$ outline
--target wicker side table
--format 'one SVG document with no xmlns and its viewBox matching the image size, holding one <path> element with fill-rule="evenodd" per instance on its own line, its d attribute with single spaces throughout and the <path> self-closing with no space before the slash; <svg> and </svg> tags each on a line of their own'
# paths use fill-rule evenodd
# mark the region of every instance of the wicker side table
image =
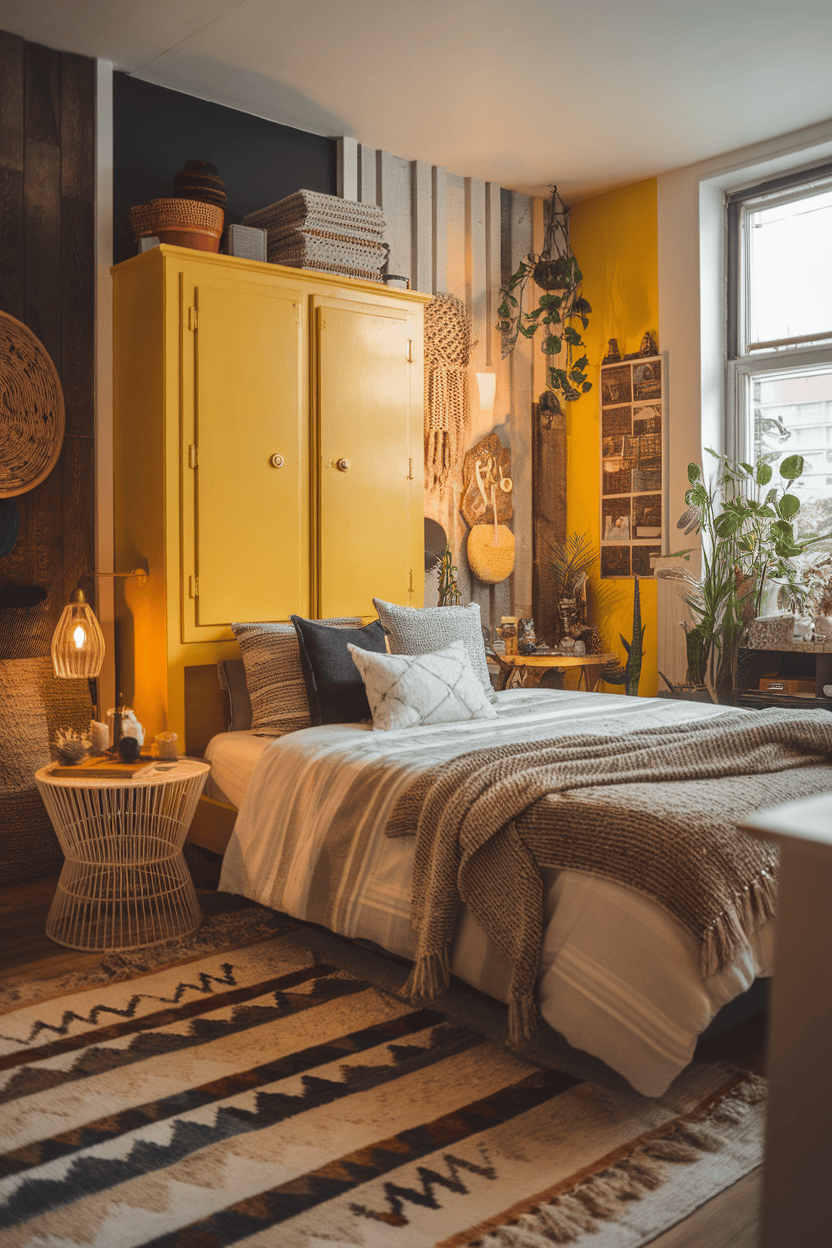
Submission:
<svg viewBox="0 0 832 1248">
<path fill-rule="evenodd" d="M 182 759 L 175 762 L 154 762 L 131 779 L 54 777 L 49 766 L 37 771 L 35 779 L 66 858 L 46 923 L 46 936 L 63 946 L 86 951 L 121 950 L 157 944 L 192 932 L 201 924 L 202 914 L 182 851 L 188 829 L 211 765 L 199 760 Z"/>
</svg>

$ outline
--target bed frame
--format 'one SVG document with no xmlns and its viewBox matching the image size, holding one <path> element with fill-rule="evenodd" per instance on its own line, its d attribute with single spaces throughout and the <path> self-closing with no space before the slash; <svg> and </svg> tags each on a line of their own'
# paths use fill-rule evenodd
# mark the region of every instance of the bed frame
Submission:
<svg viewBox="0 0 832 1248">
<path fill-rule="evenodd" d="M 190 757 L 203 757 L 208 743 L 213 736 L 228 729 L 230 716 L 228 695 L 220 688 L 216 663 L 185 667 L 185 753 Z M 228 845 L 237 815 L 237 807 L 203 795 L 199 800 L 187 838 L 188 843 L 221 855 Z"/>
</svg>

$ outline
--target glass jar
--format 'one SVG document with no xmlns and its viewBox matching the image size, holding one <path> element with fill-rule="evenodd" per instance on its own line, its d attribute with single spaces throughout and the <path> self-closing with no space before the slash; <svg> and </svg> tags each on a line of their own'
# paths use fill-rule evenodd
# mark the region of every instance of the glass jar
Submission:
<svg viewBox="0 0 832 1248">
<path fill-rule="evenodd" d="M 502 617 L 500 634 L 504 642 L 506 656 L 517 655 L 517 617 Z"/>
</svg>

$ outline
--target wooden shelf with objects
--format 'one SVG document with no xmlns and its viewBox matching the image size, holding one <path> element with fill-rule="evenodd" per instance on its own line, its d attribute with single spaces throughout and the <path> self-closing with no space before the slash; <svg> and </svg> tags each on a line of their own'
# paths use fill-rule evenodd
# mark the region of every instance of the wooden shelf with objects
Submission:
<svg viewBox="0 0 832 1248">
<path fill-rule="evenodd" d="M 797 642 L 783 648 L 741 647 L 739 654 L 735 698 L 738 706 L 754 709 L 773 707 L 804 708 L 821 708 L 832 712 L 832 643 Z"/>
</svg>

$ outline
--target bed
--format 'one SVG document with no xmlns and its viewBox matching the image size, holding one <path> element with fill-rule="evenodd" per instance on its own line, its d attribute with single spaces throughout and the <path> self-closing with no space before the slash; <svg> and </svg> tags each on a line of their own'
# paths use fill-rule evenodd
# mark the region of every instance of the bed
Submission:
<svg viewBox="0 0 832 1248">
<path fill-rule="evenodd" d="M 223 864 L 220 888 L 405 957 L 414 957 L 415 937 L 409 921 L 414 837 L 388 838 L 383 830 L 395 803 L 420 770 L 452 757 L 505 740 L 570 737 L 580 733 L 614 737 L 639 728 L 658 728 L 718 717 L 734 709 L 671 700 L 549 690 L 509 690 L 496 695 L 496 718 L 381 733 L 362 723 L 326 724 L 271 738 L 246 731 L 219 733 L 207 744 L 212 798 L 240 809 Z M 574 1046 L 599 1057 L 645 1095 L 659 1096 L 691 1059 L 697 1039 L 722 1007 L 772 971 L 772 922 L 764 922 L 738 944 L 727 967 L 705 978 L 695 937 L 663 908 L 641 892 L 577 870 L 544 871 L 545 922 L 537 998 L 543 1018 Z M 465 908 L 456 926 L 450 969 L 464 982 L 501 1000 L 507 999 L 509 968 L 505 958 Z"/>
</svg>

